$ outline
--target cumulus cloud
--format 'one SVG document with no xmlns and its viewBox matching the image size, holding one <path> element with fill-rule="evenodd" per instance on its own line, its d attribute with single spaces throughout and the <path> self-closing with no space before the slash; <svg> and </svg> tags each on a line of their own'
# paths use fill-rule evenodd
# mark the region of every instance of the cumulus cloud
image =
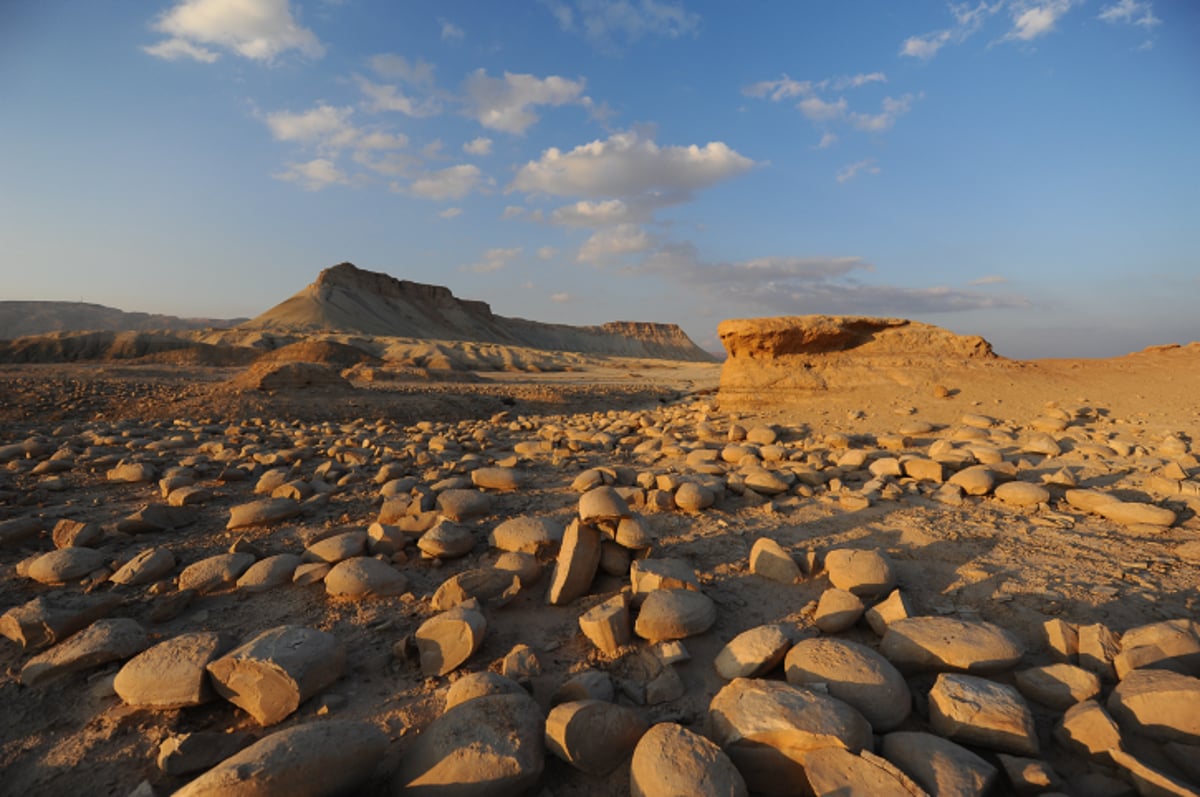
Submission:
<svg viewBox="0 0 1200 797">
<path fill-rule="evenodd" d="M 907 113 L 911 108 L 914 97 L 910 94 L 905 94 L 898 98 L 888 97 L 883 98 L 881 113 L 875 114 L 852 113 L 849 118 L 856 129 L 871 132 L 883 132 L 891 129 L 899 117 Z"/>
<path fill-rule="evenodd" d="M 577 255 L 577 260 L 584 263 L 601 264 L 616 260 L 628 255 L 649 251 L 655 247 L 656 242 L 641 226 L 634 224 L 620 224 L 615 226 L 607 227 L 597 231 L 581 246 Z"/>
<path fill-rule="evenodd" d="M 210 47 L 221 48 L 248 59 L 269 63 L 285 52 L 294 50 L 309 58 L 320 58 L 324 53 L 324 48 L 314 33 L 296 22 L 289 0 L 183 0 L 160 15 L 152 25 L 153 29 L 168 36 L 167 40 L 143 49 L 152 55 L 170 60 L 186 56 L 209 64 L 217 59 L 217 54 Z"/>
<path fill-rule="evenodd" d="M 596 140 L 565 152 L 555 148 L 546 149 L 538 160 L 528 162 L 518 170 L 508 190 L 592 199 L 622 198 L 626 203 L 637 202 L 650 207 L 661 207 L 685 201 L 695 192 L 746 172 L 755 165 L 754 161 L 738 153 L 723 142 L 710 142 L 703 146 L 661 146 L 633 131 L 614 133 L 607 140 Z"/>
<path fill-rule="evenodd" d="M 849 165 L 842 170 L 836 177 L 837 182 L 843 183 L 853 179 L 860 174 L 878 174 L 882 171 L 875 163 L 874 159 L 866 159 Z"/>
<path fill-rule="evenodd" d="M 488 273 L 498 271 L 504 268 L 522 253 L 524 247 L 515 247 L 511 248 L 492 248 L 487 250 L 479 262 L 465 267 L 469 271 L 476 273 Z"/>
<path fill-rule="evenodd" d="M 304 145 L 326 154 L 334 153 L 351 148 L 360 151 L 399 149 L 408 145 L 407 136 L 383 131 L 362 129 L 352 123 L 353 108 L 337 107 L 322 103 L 308 110 L 300 112 L 280 111 L 266 114 L 265 121 L 275 139 Z"/>
<path fill-rule="evenodd" d="M 900 51 L 900 55 L 914 57 L 924 60 L 928 60 L 934 57 L 943 46 L 950 41 L 952 34 L 951 30 L 941 30 L 921 35 L 911 36 L 904 41 Z"/>
<path fill-rule="evenodd" d="M 298 163 L 294 162 L 288 163 L 285 171 L 272 175 L 276 179 L 296 183 L 309 191 L 316 191 L 331 185 L 348 184 L 350 179 L 330 160 L 323 157 L 306 162 Z"/>
<path fill-rule="evenodd" d="M 961 43 L 981 29 L 986 21 L 1004 7 L 1006 0 L 998 0 L 990 4 L 984 0 L 974 5 L 967 3 L 949 3 L 949 9 L 954 20 L 950 27 L 907 38 L 901 45 L 900 55 L 926 60 L 932 59 L 947 43 Z"/>
<path fill-rule="evenodd" d="M 502 78 L 494 78 L 487 75 L 485 70 L 479 68 L 466 80 L 466 91 L 471 115 L 485 127 L 520 135 L 540 119 L 533 109 L 539 106 L 555 107 L 567 104 L 591 105 L 591 99 L 583 95 L 585 84 L 583 80 L 573 80 L 553 75 L 542 79 L 530 74 L 517 74 L 505 72 Z"/>
<path fill-rule="evenodd" d="M 450 207 L 439 212 L 439 217 L 449 219 L 457 217 L 463 213 L 463 209 L 456 207 Z"/>
<path fill-rule="evenodd" d="M 372 113 L 389 112 L 398 112 L 414 118 L 421 118 L 434 116 L 440 113 L 442 109 L 441 100 L 435 96 L 415 98 L 406 94 L 396 85 L 375 83 L 360 75 L 355 75 L 354 79 L 366 99 L 364 106 L 366 110 Z"/>
<path fill-rule="evenodd" d="M 1003 38 L 1007 40 L 1029 41 L 1052 32 L 1055 28 L 1057 21 L 1073 7 L 1073 0 L 1023 0 L 1019 2 L 1014 2 L 1010 10 L 1014 28 Z"/>
<path fill-rule="evenodd" d="M 368 60 L 371 69 L 381 78 L 400 81 L 409 85 L 431 87 L 434 83 L 434 65 L 418 57 L 414 62 L 401 55 L 392 53 L 383 53 L 371 56 Z"/>
<path fill-rule="evenodd" d="M 649 219 L 650 213 L 646 209 L 636 210 L 621 199 L 610 199 L 594 201 L 584 200 L 554 210 L 550 215 L 550 221 L 558 225 L 572 227 L 598 227 L 624 223 L 643 222 Z"/>
<path fill-rule="evenodd" d="M 693 244 L 683 242 L 665 245 L 645 259 L 636 271 L 669 278 L 683 287 L 720 300 L 723 306 L 739 305 L 753 312 L 776 314 L 824 313 L 828 314 L 904 316 L 1005 307 L 1025 307 L 1030 303 L 1022 297 L 964 290 L 941 286 L 916 288 L 864 283 L 855 276 L 860 272 L 875 272 L 871 264 L 858 257 L 772 257 L 737 262 L 707 263 L 700 260 Z"/>
<path fill-rule="evenodd" d="M 477 137 L 471 141 L 464 143 L 462 146 L 463 151 L 469 154 L 480 156 L 485 156 L 491 154 L 493 147 L 493 143 L 492 139 L 485 137 Z"/>
<path fill-rule="evenodd" d="M 556 0 L 543 0 L 543 4 L 549 9 L 564 31 L 581 33 L 591 44 L 607 50 L 624 43 L 630 43 L 651 35 L 672 38 L 695 34 L 699 29 L 700 16 L 686 10 L 683 3 L 666 0 Z"/>
<path fill-rule="evenodd" d="M 803 113 L 805 117 L 813 121 L 828 121 L 836 119 L 846 113 L 849 104 L 843 97 L 834 102 L 828 102 L 816 96 L 810 96 L 798 103 L 797 108 Z"/>
<path fill-rule="evenodd" d="M 408 187 L 408 192 L 422 198 L 439 201 L 463 198 L 478 186 L 482 176 L 478 167 L 470 164 L 460 164 L 424 175 L 414 180 Z"/>
</svg>

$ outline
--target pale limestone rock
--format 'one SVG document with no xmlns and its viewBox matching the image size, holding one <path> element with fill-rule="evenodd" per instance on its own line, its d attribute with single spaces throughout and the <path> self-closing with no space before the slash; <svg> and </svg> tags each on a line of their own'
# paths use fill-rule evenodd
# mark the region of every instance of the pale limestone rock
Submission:
<svg viewBox="0 0 1200 797">
<path fill-rule="evenodd" d="M 630 771 L 631 797 L 749 797 L 744 779 L 727 755 L 710 740 L 674 723 L 660 723 L 649 729 L 641 738 L 634 750 Z"/>
<path fill-rule="evenodd" d="M 619 594 L 585 611 L 578 620 L 582 632 L 595 646 L 608 656 L 617 656 L 620 648 L 632 642 L 632 629 L 628 601 L 623 594 Z"/>
<path fill-rule="evenodd" d="M 1102 504 L 1095 509 L 1096 513 L 1109 520 L 1122 525 L 1146 525 L 1166 528 L 1174 525 L 1177 519 L 1176 514 L 1171 510 L 1146 503 L 1114 501 Z"/>
<path fill-rule="evenodd" d="M 753 678 L 766 674 L 782 663 L 791 645 L 791 639 L 781 625 L 761 625 L 742 632 L 725 645 L 714 659 L 714 666 L 718 674 L 726 680 L 742 677 Z"/>
<path fill-rule="evenodd" d="M 477 600 L 481 603 L 497 606 L 503 605 L 520 591 L 523 581 L 517 574 L 507 570 L 493 567 L 466 570 L 451 577 L 442 583 L 431 599 L 431 608 L 437 611 L 445 611 L 473 599 Z"/>
<path fill-rule="evenodd" d="M 924 670 L 979 673 L 997 672 L 1010 668 L 1019 661 L 1024 652 L 1020 642 L 1007 631 L 990 623 L 946 617 L 914 617 L 892 623 L 881 640 L 880 653 L 902 671 L 915 671 Z"/>
<path fill-rule="evenodd" d="M 525 691 L 515 680 L 487 670 L 476 673 L 469 673 L 454 681 L 446 692 L 444 711 L 448 711 L 458 705 L 477 698 L 503 694 L 518 695 L 528 695 Z"/>
<path fill-rule="evenodd" d="M 997 755 L 1009 781 L 1019 795 L 1037 795 L 1060 790 L 1064 785 L 1062 780 L 1049 764 L 1038 759 L 1014 756 L 1001 753 Z"/>
<path fill-rule="evenodd" d="M 683 589 L 659 589 L 648 594 L 641 607 L 634 628 L 636 635 L 651 641 L 656 641 L 685 638 L 703 633 L 711 627 L 716 619 L 716 607 L 710 598 L 698 591 Z"/>
<path fill-rule="evenodd" d="M 1021 670 L 1015 673 L 1016 687 L 1028 698 L 1049 707 L 1064 711 L 1073 705 L 1096 696 L 1102 691 L 1099 677 L 1088 670 L 1066 663 L 1057 663 L 1049 665 Z"/>
<path fill-rule="evenodd" d="M 965 494 L 975 496 L 987 495 L 993 488 L 995 484 L 995 473 L 985 465 L 974 465 L 957 472 L 948 479 L 949 484 L 959 486 Z"/>
<path fill-rule="evenodd" d="M 1066 663 L 1073 663 L 1078 660 L 1079 644 L 1079 637 L 1077 627 L 1059 618 L 1051 618 L 1043 622 L 1043 629 L 1051 655 L 1056 661 Z"/>
<path fill-rule="evenodd" d="M 1112 760 L 1127 773 L 1141 797 L 1200 797 L 1200 791 L 1179 779 L 1155 768 L 1123 750 L 1111 751 Z"/>
<path fill-rule="evenodd" d="M 1021 507 L 1037 506 L 1050 500 L 1050 492 L 1044 487 L 1029 482 L 1017 481 L 1011 481 L 997 486 L 994 490 L 995 497 L 1005 503 Z"/>
<path fill-rule="evenodd" d="M 590 523 L 574 520 L 567 526 L 552 575 L 547 600 L 551 605 L 565 605 L 587 593 L 599 567 L 602 537 L 600 531 Z"/>
<path fill-rule="evenodd" d="M 899 589 L 892 591 L 884 600 L 867 609 L 865 613 L 866 620 L 876 635 L 882 637 L 891 623 L 910 617 L 912 613 L 906 598 Z"/>
<path fill-rule="evenodd" d="M 882 551 L 841 548 L 829 551 L 824 557 L 824 565 L 833 586 L 853 593 L 861 597 L 868 597 L 884 593 L 894 588 L 897 582 L 889 558 Z"/>
<path fill-rule="evenodd" d="M 302 510 L 302 505 L 297 501 L 291 498 L 266 498 L 233 507 L 230 511 L 230 516 L 225 529 L 230 530 L 267 525 L 299 515 Z"/>
<path fill-rule="evenodd" d="M 981 797 L 990 791 L 998 776 L 997 769 L 975 753 L 947 739 L 925 732 L 892 732 L 883 737 L 881 751 L 884 757 L 895 764 L 930 794 L 960 797 Z"/>
<path fill-rule="evenodd" d="M 471 472 L 471 481 L 477 488 L 501 491 L 514 491 L 524 487 L 528 479 L 528 475 L 524 472 L 514 468 L 496 467 L 477 468 Z"/>
<path fill-rule="evenodd" d="M 601 700 L 607 702 L 614 702 L 616 696 L 614 683 L 608 673 L 597 670 L 584 670 L 568 678 L 553 694 L 551 700 L 552 706 L 560 703 L 581 700 Z"/>
<path fill-rule="evenodd" d="M 841 797 L 845 795 L 869 795 L 873 797 L 930 797 L 927 793 L 892 763 L 865 750 L 857 754 L 838 747 L 827 747 L 811 751 L 804 758 L 804 772 L 809 789 L 818 797 Z"/>
<path fill-rule="evenodd" d="M 1121 727 L 1164 742 L 1173 741 L 1188 744 L 1200 744 L 1200 679 L 1166 670 L 1143 669 L 1133 671 L 1115 687 L 1107 702 L 1108 710 Z"/>
<path fill-rule="evenodd" d="M 159 746 L 156 761 L 159 769 L 168 775 L 183 775 L 206 771 L 242 750 L 254 740 L 251 734 L 243 732 L 200 731 L 167 737 Z"/>
<path fill-rule="evenodd" d="M 247 553 L 227 553 L 208 557 L 192 564 L 182 570 L 178 579 L 179 591 L 191 589 L 201 594 L 210 594 L 235 588 L 238 580 L 255 561 L 254 555 Z"/>
<path fill-rule="evenodd" d="M 154 582 L 170 573 L 176 567 L 176 559 L 170 550 L 164 547 L 152 547 L 141 551 L 119 568 L 110 578 L 112 582 L 129 586 L 135 586 Z"/>
<path fill-rule="evenodd" d="M 716 497 L 712 491 L 696 483 L 689 481 L 684 483 L 674 492 L 674 503 L 680 509 L 687 512 L 698 512 L 710 507 L 715 503 Z"/>
<path fill-rule="evenodd" d="M 56 548 L 83 547 L 90 547 L 100 542 L 103 536 L 103 529 L 96 524 L 64 518 L 57 522 L 51 532 L 51 538 Z"/>
<path fill-rule="evenodd" d="M 911 458 L 903 461 L 905 474 L 909 477 L 918 481 L 925 481 L 937 483 L 942 483 L 944 479 L 944 472 L 942 463 L 932 459 L 920 458 Z"/>
<path fill-rule="evenodd" d="M 476 539 L 471 529 L 458 523 L 447 520 L 442 520 L 421 535 L 417 541 L 417 547 L 426 555 L 442 559 L 452 559 L 467 555 L 474 547 Z"/>
<path fill-rule="evenodd" d="M 561 542 L 563 535 L 563 527 L 548 518 L 524 516 L 507 519 L 497 526 L 489 535 L 489 541 L 492 546 L 501 550 L 534 554 L 553 548 Z"/>
<path fill-rule="evenodd" d="M 121 598 L 115 594 L 73 594 L 59 591 L 37 597 L 25 603 L 8 609 L 0 618 L 0 634 L 18 644 L 27 650 L 45 647 L 58 643 L 97 620 L 105 617 L 121 604 Z"/>
<path fill-rule="evenodd" d="M 115 692 L 127 705 L 155 709 L 174 709 L 198 705 L 216 698 L 216 694 L 209 682 L 206 665 L 233 645 L 230 639 L 217 632 L 195 632 L 182 634 L 159 643 L 143 651 L 128 661 L 116 675 L 113 685 Z"/>
<path fill-rule="evenodd" d="M 260 592 L 291 583 L 297 569 L 302 563 L 301 557 L 295 554 L 284 553 L 265 558 L 251 565 L 237 580 L 237 590 L 249 592 Z"/>
<path fill-rule="evenodd" d="M 633 561 L 630 566 L 629 573 L 635 599 L 657 589 L 689 589 L 699 591 L 700 587 L 694 570 L 690 564 L 682 559 L 664 558 L 656 559 L 648 558 Z"/>
<path fill-rule="evenodd" d="M 40 688 L 53 683 L 75 672 L 126 659 L 145 649 L 149 644 L 149 639 L 144 629 L 136 621 L 126 618 L 99 619 L 86 628 L 46 651 L 31 658 L 25 663 L 20 672 L 21 685 L 31 688 Z"/>
<path fill-rule="evenodd" d="M 1078 627 L 1078 657 L 1080 666 L 1095 673 L 1105 681 L 1113 681 L 1116 677 L 1114 660 L 1120 649 L 1119 639 L 1107 626 L 1098 623 Z"/>
<path fill-rule="evenodd" d="M 799 566 L 781 545 L 770 538 L 760 537 L 755 542 L 751 550 L 749 560 L 751 573 L 784 584 L 792 584 L 799 583 L 803 577 Z"/>
<path fill-rule="evenodd" d="M 42 584 L 55 585 L 77 580 L 104 566 L 106 561 L 103 553 L 92 548 L 78 547 L 67 547 L 57 549 L 39 556 L 30 563 L 26 572 L 28 577 Z"/>
<path fill-rule="evenodd" d="M 415 639 L 419 654 L 422 673 L 427 676 L 440 676 L 449 673 L 464 663 L 481 646 L 487 627 L 485 616 L 469 602 L 434 616 L 424 622 L 415 633 Z"/>
<path fill-rule="evenodd" d="M 814 618 L 815 625 L 824 633 L 837 633 L 852 627 L 863 615 L 865 608 L 861 599 L 853 593 L 842 589 L 832 588 L 824 591 L 819 599 Z"/>
<path fill-rule="evenodd" d="M 558 704 L 552 709 L 546 719 L 545 740 L 548 750 L 575 768 L 592 775 L 607 775 L 628 757 L 650 726 L 635 710 L 625 706 L 594 700 L 583 700 Z"/>
<path fill-rule="evenodd" d="M 493 505 L 493 496 L 471 489 L 448 489 L 438 494 L 436 503 L 438 511 L 444 516 L 451 520 L 460 522 L 486 516 L 491 514 Z"/>
<path fill-rule="evenodd" d="M 1118 679 L 1124 679 L 1130 671 L 1141 668 L 1170 669 L 1187 675 L 1200 676 L 1200 623 L 1184 618 L 1151 623 L 1131 629 L 1123 634 L 1120 641 L 1121 651 L 1114 659 L 1114 666 Z"/>
<path fill-rule="evenodd" d="M 632 513 L 625 499 L 612 487 L 602 486 L 590 490 L 582 495 L 579 502 L 579 517 L 585 523 L 597 521 L 618 521 L 623 518 L 631 517 Z"/>
<path fill-rule="evenodd" d="M 899 672 L 877 652 L 863 645 L 846 640 L 825 638 L 812 638 L 799 641 L 788 653 L 785 660 L 786 678 L 789 683 L 800 686 L 824 684 L 829 694 L 858 710 L 877 732 L 886 732 L 898 726 L 910 715 L 913 701 L 907 683 Z"/>
<path fill-rule="evenodd" d="M 325 562 L 332 565 L 347 559 L 360 556 L 366 551 L 367 533 L 362 531 L 350 531 L 324 538 L 309 545 L 303 555 L 303 562 Z"/>
<path fill-rule="evenodd" d="M 519 682 L 527 680 L 541 674 L 542 670 L 541 664 L 534 650 L 525 644 L 518 644 L 501 660 L 500 671 L 503 676 Z"/>
<path fill-rule="evenodd" d="M 407 590 L 407 579 L 391 565 L 371 557 L 359 556 L 343 560 L 334 565 L 326 575 L 324 581 L 327 594 L 331 596 L 353 598 L 381 597 L 401 594 Z"/>
<path fill-rule="evenodd" d="M 1038 745 L 1032 714 L 1021 695 L 1013 688 L 976 676 L 953 673 L 941 673 L 929 695 L 930 721 L 935 732 L 950 739 L 1003 752 L 1034 756 L 1038 755 Z"/>
<path fill-rule="evenodd" d="M 1055 728 L 1054 735 L 1059 744 L 1066 749 L 1081 755 L 1089 756 L 1105 763 L 1112 762 L 1107 751 L 1121 746 L 1122 742 L 1119 730 L 1116 724 L 1096 700 L 1086 700 L 1069 708 Z"/>
</svg>

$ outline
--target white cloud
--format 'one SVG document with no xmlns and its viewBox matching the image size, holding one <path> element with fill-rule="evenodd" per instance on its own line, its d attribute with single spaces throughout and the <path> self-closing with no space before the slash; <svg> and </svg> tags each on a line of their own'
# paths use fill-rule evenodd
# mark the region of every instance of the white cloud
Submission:
<svg viewBox="0 0 1200 797">
<path fill-rule="evenodd" d="M 546 149 L 539 160 L 527 162 L 515 175 L 509 190 L 596 199 L 619 198 L 629 201 L 633 199 L 649 207 L 662 207 L 688 200 L 692 193 L 743 173 L 755 165 L 754 161 L 739 154 L 723 142 L 710 142 L 703 146 L 661 146 L 631 130 L 614 134 L 605 140 L 596 140 L 567 152 L 554 148 Z"/>
<path fill-rule="evenodd" d="M 317 191 L 330 185 L 350 183 L 348 177 L 330 160 L 323 158 L 319 158 L 303 163 L 288 163 L 285 171 L 272 175 L 276 179 L 296 183 L 302 186 L 307 191 Z"/>
<path fill-rule="evenodd" d="M 682 2 L 671 2 L 667 0 L 575 0 L 568 2 L 561 0 L 542 0 L 565 31 L 581 32 L 590 43 L 601 48 L 611 48 L 621 43 L 633 42 L 645 36 L 652 35 L 676 38 L 697 33 L 700 16 L 686 10 Z"/>
<path fill-rule="evenodd" d="M 439 212 L 439 217 L 449 219 L 457 217 L 463 213 L 463 209 L 456 207 L 450 207 Z"/>
<path fill-rule="evenodd" d="M 371 113 L 388 112 L 398 112 L 414 118 L 423 118 L 437 115 L 442 109 L 441 102 L 437 97 L 413 98 L 403 93 L 397 85 L 375 83 L 360 75 L 355 75 L 354 78 L 360 90 L 367 99 L 364 107 Z"/>
<path fill-rule="evenodd" d="M 1006 284 L 1009 280 L 1007 278 L 1000 275 L 987 275 L 970 281 L 966 284 L 973 286 L 980 286 Z"/>
<path fill-rule="evenodd" d="M 408 187 L 408 191 L 418 197 L 439 201 L 463 198 L 477 186 L 481 179 L 481 173 L 477 166 L 469 164 L 461 164 L 427 174 L 413 181 Z"/>
<path fill-rule="evenodd" d="M 837 135 L 829 132 L 825 132 L 817 145 L 817 149 L 825 149 L 830 147 L 837 143 L 838 139 Z"/>
<path fill-rule="evenodd" d="M 434 83 L 434 65 L 419 58 L 413 62 L 401 55 L 389 53 L 385 53 L 372 56 L 367 60 L 371 68 L 379 76 L 388 79 L 401 81 L 414 86 L 431 87 Z"/>
<path fill-rule="evenodd" d="M 643 222 L 649 219 L 650 213 L 646 210 L 638 211 L 620 199 L 596 200 L 595 201 L 583 200 L 554 210 L 550 216 L 551 223 L 571 227 L 596 227 L 635 222 Z"/>
<path fill-rule="evenodd" d="M 351 146 L 359 137 L 359 131 L 349 122 L 353 109 L 346 107 L 337 107 L 321 104 L 311 109 L 301 112 L 280 111 L 268 114 L 265 120 L 275 140 L 296 142 L 334 150 Z"/>
<path fill-rule="evenodd" d="M 924 60 L 928 60 L 935 56 L 940 49 L 950 40 L 952 34 L 950 30 L 941 30 L 922 35 L 910 37 L 903 42 L 899 55 L 914 57 Z"/>
<path fill-rule="evenodd" d="M 518 218 L 524 215 L 527 211 L 527 209 L 521 206 L 513 205 L 509 205 L 505 207 L 501 218 L 506 220 Z"/>
<path fill-rule="evenodd" d="M 186 40 L 178 38 L 171 38 L 163 41 L 155 45 L 142 47 L 143 51 L 151 55 L 170 61 L 186 57 L 204 63 L 212 63 L 219 59 L 219 54 L 208 49 L 194 44 Z"/>
<path fill-rule="evenodd" d="M 839 172 L 836 178 L 838 183 L 843 183 L 855 178 L 859 173 L 870 174 L 879 174 L 881 170 L 875 163 L 874 159 L 867 159 L 849 165 Z"/>
<path fill-rule="evenodd" d="M 986 0 L 982 0 L 973 6 L 967 2 L 949 4 L 949 9 L 954 19 L 954 23 L 951 27 L 907 38 L 902 44 L 899 55 L 928 60 L 935 56 L 942 47 L 949 43 L 961 43 L 980 30 L 988 18 L 995 14 L 1005 6 L 1006 0 L 998 0 L 989 4 Z"/>
<path fill-rule="evenodd" d="M 863 73 L 847 76 L 842 76 L 832 79 L 828 82 L 830 90 L 840 91 L 852 88 L 858 88 L 862 86 L 877 82 L 887 82 L 886 74 L 879 72 L 874 72 L 872 73 Z"/>
<path fill-rule="evenodd" d="M 545 78 L 539 78 L 530 74 L 517 74 L 505 72 L 503 78 L 490 78 L 483 69 L 478 69 L 467 78 L 466 87 L 472 115 L 484 127 L 514 134 L 522 134 L 539 119 L 533 108 L 539 106 L 555 107 L 567 104 L 591 105 L 591 99 L 583 95 L 585 84 L 582 80 L 576 81 L 553 75 Z"/>
<path fill-rule="evenodd" d="M 1161 24 L 1161 20 L 1154 15 L 1151 3 L 1140 0 L 1120 0 L 1116 4 L 1103 8 L 1098 18 L 1111 24 L 1130 24 L 1149 29 Z"/>
<path fill-rule="evenodd" d="M 843 115 L 849 106 L 844 98 L 840 98 L 835 102 L 827 102 L 816 96 L 811 96 L 801 101 L 797 107 L 807 118 L 813 121 L 828 121 L 836 119 Z"/>
<path fill-rule="evenodd" d="M 549 297 L 550 301 L 557 303 L 567 303 L 573 301 L 574 297 L 570 293 L 564 292 L 551 294 Z"/>
<path fill-rule="evenodd" d="M 440 36 L 443 41 L 461 41 L 465 36 L 464 30 L 446 19 L 440 20 L 441 28 Z"/>
<path fill-rule="evenodd" d="M 785 75 L 775 81 L 762 81 L 743 88 L 742 93 L 747 96 L 758 98 L 765 98 L 775 102 L 800 96 L 810 95 L 815 89 L 814 84 L 809 81 L 796 81 Z"/>
<path fill-rule="evenodd" d="M 485 156 L 491 154 L 493 147 L 493 143 L 492 139 L 485 137 L 477 137 L 471 141 L 463 144 L 462 148 L 464 152 L 479 156 Z"/>
<path fill-rule="evenodd" d="M 363 149 L 355 151 L 352 157 L 354 162 L 371 171 L 381 175 L 394 178 L 399 177 L 408 177 L 416 171 L 420 165 L 420 160 L 415 156 L 407 152 L 388 151 L 381 154 L 377 154 L 370 150 Z"/>
<path fill-rule="evenodd" d="M 1013 22 L 1013 29 L 1003 38 L 1007 40 L 1029 41 L 1052 32 L 1058 20 L 1070 10 L 1074 0 L 1022 0 L 1014 3 L 1010 10 Z"/>
<path fill-rule="evenodd" d="M 537 249 L 536 254 L 539 259 L 545 261 L 553 259 L 557 255 L 559 251 L 557 248 L 549 246 L 544 246 Z"/>
<path fill-rule="evenodd" d="M 293 15 L 289 0 L 183 0 L 159 16 L 151 27 L 171 38 L 145 50 L 156 56 L 170 59 L 184 55 L 208 62 L 216 60 L 213 52 L 202 45 L 224 48 L 246 58 L 270 63 L 278 56 L 293 49 L 308 57 L 319 58 L 324 54 L 324 48 L 312 31 L 299 25 Z"/>
<path fill-rule="evenodd" d="M 892 128 L 899 117 L 907 113 L 911 108 L 914 97 L 910 94 L 905 94 L 898 98 L 885 97 L 882 102 L 882 111 L 878 114 L 851 113 L 850 118 L 852 123 L 857 129 L 870 132 L 883 132 Z"/>
<path fill-rule="evenodd" d="M 480 262 L 465 267 L 466 270 L 476 273 L 488 273 L 498 271 L 504 268 L 523 251 L 523 247 L 515 247 L 511 248 L 491 248 L 485 252 Z"/>
<path fill-rule="evenodd" d="M 576 258 L 580 262 L 600 264 L 631 254 L 649 251 L 657 244 L 654 240 L 641 226 L 633 224 L 622 224 L 602 229 L 593 234 L 580 248 Z"/>
</svg>

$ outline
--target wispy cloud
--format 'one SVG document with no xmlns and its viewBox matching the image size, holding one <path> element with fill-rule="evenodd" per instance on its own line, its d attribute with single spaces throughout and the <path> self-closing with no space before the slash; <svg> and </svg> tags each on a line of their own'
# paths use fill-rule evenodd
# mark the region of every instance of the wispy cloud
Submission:
<svg viewBox="0 0 1200 797">
<path fill-rule="evenodd" d="M 612 51 L 645 37 L 658 36 L 672 39 L 694 34 L 699 30 L 700 15 L 688 11 L 683 3 L 670 0 L 542 0 L 543 5 L 550 11 L 564 31 L 579 33 L 594 46 L 600 49 Z"/>
<path fill-rule="evenodd" d="M 574 300 L 574 298 L 572 294 L 565 292 L 560 292 L 549 295 L 549 300 L 555 303 L 568 303 Z"/>
<path fill-rule="evenodd" d="M 511 248 L 492 248 L 487 250 L 479 262 L 464 267 L 465 270 L 475 273 L 489 273 L 501 270 L 522 254 L 523 247 L 513 247 Z"/>
<path fill-rule="evenodd" d="M 1121 0 L 1115 4 L 1103 8 L 1098 18 L 1111 24 L 1129 24 L 1148 29 L 1161 25 L 1161 20 L 1154 15 L 1152 4 L 1141 0 Z"/>
<path fill-rule="evenodd" d="M 465 32 L 462 28 L 447 20 L 439 20 L 441 27 L 440 36 L 443 41 L 458 42 L 463 40 L 465 36 Z"/>
<path fill-rule="evenodd" d="M 219 55 L 213 48 L 222 49 L 251 60 L 270 63 L 283 54 L 294 50 L 309 58 L 320 58 L 326 50 L 314 33 L 296 22 L 289 0 L 183 0 L 160 15 L 150 27 L 170 37 L 143 50 L 150 54 L 170 61 L 184 57 L 207 63 L 215 62 Z"/>
<path fill-rule="evenodd" d="M 948 43 L 961 43 L 979 31 L 988 19 L 1004 7 L 1006 0 L 998 0 L 992 3 L 983 1 L 973 5 L 969 3 L 949 3 L 949 10 L 953 18 L 953 23 L 945 28 L 907 38 L 901 45 L 900 55 L 926 60 L 931 59 Z"/>
<path fill-rule="evenodd" d="M 439 217 L 446 219 L 451 219 L 460 216 L 463 212 L 462 208 L 454 207 L 450 207 L 439 212 Z"/>
<path fill-rule="evenodd" d="M 294 182 L 308 191 L 317 191 L 332 185 L 344 185 L 350 182 L 348 176 L 337 167 L 332 160 L 319 158 L 304 162 L 290 162 L 284 171 L 271 175 L 276 179 L 288 182 Z"/>
<path fill-rule="evenodd" d="M 461 164 L 425 174 L 412 181 L 407 188 L 408 193 L 421 198 L 439 201 L 463 199 L 481 183 L 482 174 L 478 167 L 471 164 Z"/>
<path fill-rule="evenodd" d="M 471 115 L 486 128 L 520 135 L 540 119 L 533 109 L 540 106 L 555 107 L 570 104 L 578 104 L 589 108 L 593 102 L 583 94 L 585 83 L 582 79 L 572 80 L 554 75 L 542 78 L 529 74 L 517 74 L 505 72 L 502 78 L 489 77 L 483 69 L 478 69 L 468 77 L 465 87 Z"/>
<path fill-rule="evenodd" d="M 635 224 L 620 224 L 615 226 L 603 228 L 594 233 L 580 248 L 576 258 L 580 263 L 603 264 L 621 259 L 625 256 L 649 251 L 656 246 L 656 241 L 644 228 Z"/>
<path fill-rule="evenodd" d="M 838 183 L 843 183 L 853 179 L 860 174 L 878 174 L 882 171 L 876 164 L 874 159 L 866 159 L 849 165 L 837 174 L 836 179 Z"/>
<path fill-rule="evenodd" d="M 1010 282 L 1006 277 L 999 275 L 987 275 L 971 280 L 966 284 L 973 286 L 1000 285 Z"/>
</svg>

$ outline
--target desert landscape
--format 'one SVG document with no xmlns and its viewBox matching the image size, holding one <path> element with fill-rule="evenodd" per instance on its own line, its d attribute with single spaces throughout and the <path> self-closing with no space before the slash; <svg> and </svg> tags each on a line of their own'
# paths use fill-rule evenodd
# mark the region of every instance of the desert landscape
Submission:
<svg viewBox="0 0 1200 797">
<path fill-rule="evenodd" d="M 681 797 L 685 795 L 1192 795 L 1200 790 L 1200 460 L 1200 344 L 1168 345 L 1105 360 L 1009 360 L 983 339 L 896 317 L 802 316 L 724 320 L 717 329 L 728 356 L 720 363 L 675 326 L 627 322 L 580 328 L 494 316 L 487 304 L 343 263 L 262 315 L 221 328 L 74 330 L 69 323 L 0 343 L 0 635 L 0 791 L 6 794 L 219 795 L 379 794 Z"/>
</svg>

